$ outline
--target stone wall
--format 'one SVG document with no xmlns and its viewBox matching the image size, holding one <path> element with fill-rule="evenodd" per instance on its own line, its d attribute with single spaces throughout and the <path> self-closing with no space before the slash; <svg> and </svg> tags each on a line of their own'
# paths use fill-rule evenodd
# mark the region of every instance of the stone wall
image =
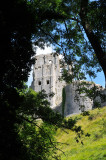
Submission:
<svg viewBox="0 0 106 160">
<path fill-rule="evenodd" d="M 60 66 L 60 61 L 59 56 L 54 54 L 50 54 L 44 55 L 43 54 L 41 55 L 35 56 L 36 60 L 36 62 L 33 67 L 33 81 L 31 85 L 31 88 L 37 92 L 42 91 L 40 90 L 45 90 L 48 95 L 50 94 L 53 93 L 55 94 L 53 98 L 51 98 L 48 96 L 48 101 L 50 102 L 51 106 L 51 108 L 53 108 L 61 103 L 62 99 L 61 92 L 62 94 L 62 89 L 66 84 L 65 82 L 61 82 L 58 80 L 61 75 Z"/>
<path fill-rule="evenodd" d="M 65 112 L 65 116 L 75 113 L 82 113 L 80 112 L 90 110 L 92 109 L 93 101 L 91 101 L 91 99 L 87 97 L 83 94 L 80 94 L 80 96 L 76 90 L 78 89 L 79 82 L 74 82 L 71 84 L 66 86 L 65 88 L 66 96 L 65 109 L 64 114 Z"/>
<path fill-rule="evenodd" d="M 82 82 L 80 81 L 74 81 L 73 83 L 65 86 L 65 90 L 66 98 L 64 110 L 64 116 L 69 116 L 67 115 L 82 113 L 80 112 L 91 110 L 92 110 L 94 107 L 95 109 L 94 104 L 96 101 L 99 105 L 100 103 L 100 107 L 106 106 L 106 89 L 105 89 L 98 85 L 90 83 L 92 82 L 90 82 L 85 81 L 87 82 L 85 83 L 90 84 L 89 87 L 87 86 L 86 85 L 87 89 L 91 89 L 94 85 L 98 87 L 98 91 L 100 91 L 100 94 L 104 95 L 105 99 L 102 101 L 100 97 L 101 96 L 97 96 L 95 99 L 92 100 L 91 98 L 87 97 L 85 93 L 83 93 L 79 94 L 77 90 Z M 62 115 L 62 104 L 61 102 L 60 106 L 56 106 L 55 111 L 60 112 Z"/>
<path fill-rule="evenodd" d="M 37 92 L 42 91 L 40 90 L 45 90 L 48 95 L 48 100 L 50 103 L 51 108 L 55 109 L 54 110 L 59 112 L 62 113 L 62 91 L 63 87 L 65 88 L 66 98 L 64 112 L 64 116 L 68 116 L 68 115 L 76 113 L 80 113 L 83 111 L 91 110 L 93 108 L 94 102 L 89 98 L 84 95 L 86 94 L 80 94 L 80 96 L 76 90 L 78 89 L 80 82 L 82 81 L 76 81 L 71 84 L 66 84 L 66 82 L 64 81 L 59 81 L 59 77 L 61 76 L 62 72 L 62 65 L 61 67 L 59 56 L 55 54 L 51 54 L 43 55 L 44 54 L 36 56 L 35 55 L 36 61 L 36 62 L 33 67 L 33 81 L 31 87 L 31 88 Z M 101 102 L 100 97 L 96 97 L 95 101 L 98 100 L 104 107 L 106 104 L 106 102 Z M 49 94 L 53 92 L 55 94 L 53 98 L 49 97 Z M 101 91 L 102 92 L 106 94 L 106 90 L 100 87 Z M 71 66 L 67 66 L 65 63 L 65 67 L 67 70 L 67 68 L 71 69 Z M 88 81 L 87 83 L 89 83 Z"/>
</svg>

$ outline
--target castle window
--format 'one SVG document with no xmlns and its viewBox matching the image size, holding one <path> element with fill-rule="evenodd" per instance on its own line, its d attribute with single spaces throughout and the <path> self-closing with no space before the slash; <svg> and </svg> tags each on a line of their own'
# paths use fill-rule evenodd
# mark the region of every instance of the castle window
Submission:
<svg viewBox="0 0 106 160">
<path fill-rule="evenodd" d="M 56 64 L 56 55 L 54 58 L 54 64 Z"/>
<path fill-rule="evenodd" d="M 50 59 L 49 61 L 50 65 L 52 62 Z"/>
<path fill-rule="evenodd" d="M 46 63 L 45 59 L 45 55 L 43 58 L 44 60 L 44 65 Z"/>
<path fill-rule="evenodd" d="M 39 80 L 38 85 L 41 85 L 41 81 L 40 82 Z"/>
<path fill-rule="evenodd" d="M 47 80 L 47 84 L 49 84 L 49 80 Z"/>
<path fill-rule="evenodd" d="M 64 72 L 63 71 L 63 68 L 60 68 L 60 73 Z"/>
</svg>

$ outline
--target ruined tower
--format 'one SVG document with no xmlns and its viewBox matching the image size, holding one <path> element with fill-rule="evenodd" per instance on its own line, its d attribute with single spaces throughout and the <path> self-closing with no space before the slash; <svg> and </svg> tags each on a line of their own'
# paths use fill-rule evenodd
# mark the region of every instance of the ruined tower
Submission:
<svg viewBox="0 0 106 160">
<path fill-rule="evenodd" d="M 35 56 L 36 60 L 36 62 L 33 67 L 33 81 L 31 87 L 37 92 L 42 91 L 40 90 L 45 90 L 47 95 L 48 94 L 54 93 L 55 94 L 52 98 L 48 96 L 48 99 L 50 103 L 51 107 L 52 108 L 59 105 L 62 101 L 62 89 L 66 84 L 66 83 L 62 81 L 61 83 L 59 80 L 60 75 L 61 77 L 62 67 L 61 69 L 60 59 L 58 55 L 54 54 L 50 54 L 44 55 L 43 54 Z"/>
<path fill-rule="evenodd" d="M 47 55 L 42 54 L 40 55 L 36 55 L 35 58 L 36 58 L 36 62 L 33 67 L 33 81 L 31 85 L 31 88 L 37 92 L 42 91 L 40 90 L 45 90 L 48 95 L 48 100 L 50 103 L 50 107 L 61 113 L 62 113 L 63 108 L 62 107 L 62 93 L 63 87 L 65 90 L 65 95 L 66 95 L 64 107 L 64 116 L 67 116 L 74 113 L 81 113 L 82 111 L 91 110 L 93 106 L 94 102 L 88 97 L 85 97 L 85 93 L 84 95 L 83 93 L 79 95 L 77 91 L 78 87 L 79 88 L 81 81 L 73 81 L 73 83 L 67 85 L 65 81 L 59 81 L 59 77 L 61 77 L 62 71 L 65 69 L 67 69 L 70 74 L 71 72 L 71 66 L 68 66 L 63 60 L 63 67 L 60 62 L 61 61 L 62 61 L 57 54 L 45 54 Z M 52 97 L 49 96 L 49 95 L 52 93 L 56 94 Z M 106 101 L 105 103 L 101 104 L 102 106 L 106 105 Z M 92 84 L 91 87 L 92 87 L 93 83 L 85 81 L 88 83 L 90 83 Z M 74 99 L 79 99 L 79 101 L 77 101 Z M 101 91 L 105 91 L 103 88 Z M 81 109 L 80 107 L 81 105 Z"/>
</svg>

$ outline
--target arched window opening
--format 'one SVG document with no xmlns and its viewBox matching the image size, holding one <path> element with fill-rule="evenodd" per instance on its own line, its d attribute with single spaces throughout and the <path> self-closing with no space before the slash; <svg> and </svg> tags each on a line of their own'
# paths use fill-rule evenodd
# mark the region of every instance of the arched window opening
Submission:
<svg viewBox="0 0 106 160">
<path fill-rule="evenodd" d="M 49 80 L 47 80 L 47 84 L 49 84 Z"/>
<path fill-rule="evenodd" d="M 41 81 L 40 82 L 39 80 L 38 85 L 41 85 Z"/>
<path fill-rule="evenodd" d="M 49 61 L 50 65 L 52 62 L 50 59 Z"/>
</svg>

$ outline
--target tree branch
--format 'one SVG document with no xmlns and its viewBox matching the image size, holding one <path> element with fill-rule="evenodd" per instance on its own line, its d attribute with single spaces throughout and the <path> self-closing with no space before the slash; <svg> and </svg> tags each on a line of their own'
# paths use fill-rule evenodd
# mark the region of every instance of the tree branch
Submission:
<svg viewBox="0 0 106 160">
<path fill-rule="evenodd" d="M 65 152 L 62 151 L 62 150 L 56 147 L 56 143 L 59 143 L 59 142 L 54 143 L 54 142 L 53 143 L 48 133 L 49 136 L 40 126 L 36 124 L 33 120 L 29 120 L 28 118 L 25 118 L 26 117 L 20 116 L 21 119 L 33 124 L 39 128 L 43 133 L 48 136 L 49 139 L 50 140 L 50 142 L 55 149 L 61 151 L 65 155 Z M 61 142 L 60 142 L 61 143 Z"/>
<path fill-rule="evenodd" d="M 91 28 L 89 23 L 87 19 L 87 12 L 88 4 L 88 0 L 81 0 L 81 7 L 79 15 L 80 15 L 82 25 L 89 40 L 89 41 L 91 44 L 94 50 L 97 57 L 98 61 L 102 68 L 105 76 L 105 80 L 106 78 L 106 54 L 102 49 L 101 44 L 100 46 L 100 42 L 97 36 L 94 34 L 92 29 Z"/>
</svg>

